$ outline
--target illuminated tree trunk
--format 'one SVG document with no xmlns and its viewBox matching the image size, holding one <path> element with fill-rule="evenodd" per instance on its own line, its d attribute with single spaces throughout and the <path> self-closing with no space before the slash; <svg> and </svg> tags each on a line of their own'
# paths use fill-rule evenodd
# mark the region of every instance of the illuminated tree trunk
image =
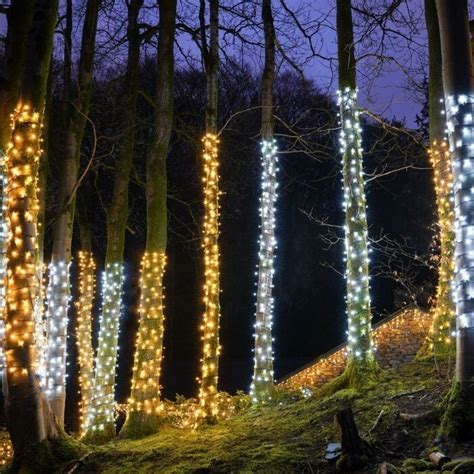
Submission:
<svg viewBox="0 0 474 474">
<path fill-rule="evenodd" d="M 34 305 L 38 289 L 37 258 L 37 190 L 38 166 L 41 153 L 42 115 L 45 104 L 46 83 L 53 42 L 54 27 L 57 19 L 57 0 L 36 0 L 27 41 L 25 60 L 19 88 L 19 102 L 12 116 L 12 136 L 7 155 L 8 190 L 7 217 L 9 228 L 7 251 L 7 286 L 6 309 L 5 352 L 7 370 L 8 396 L 6 403 L 7 424 L 15 453 L 13 471 L 31 471 L 41 462 L 34 456 L 37 450 L 46 448 L 48 442 L 58 438 L 58 433 L 52 413 L 40 387 L 36 373 L 34 330 Z M 21 11 L 27 14 L 24 3 Z"/>
<path fill-rule="evenodd" d="M 454 252 L 455 244 L 454 221 L 454 200 L 452 192 L 452 181 L 451 160 L 448 145 L 444 139 L 446 123 L 443 115 L 444 108 L 441 102 L 444 95 L 442 79 L 442 63 L 438 21 L 435 0 L 425 0 L 425 14 L 429 43 L 429 120 L 430 156 L 434 171 L 434 181 L 437 200 L 437 206 L 440 244 L 440 256 L 438 282 L 436 297 L 436 304 L 432 327 L 430 333 L 430 346 L 435 355 L 447 354 L 453 346 L 451 342 L 451 335 L 455 321 L 455 307 L 452 284 L 454 277 Z"/>
<path fill-rule="evenodd" d="M 172 128 L 173 112 L 174 44 L 176 15 L 176 0 L 162 0 L 158 2 L 160 14 L 157 62 L 156 109 L 154 130 L 150 143 L 147 158 L 147 178 L 146 185 L 147 207 L 147 239 L 145 252 L 142 261 L 140 280 L 139 326 L 135 351 L 131 393 L 128 408 L 127 420 L 120 434 L 124 437 L 141 437 L 155 432 L 159 427 L 160 399 L 160 379 L 163 345 L 164 322 L 163 303 L 163 288 L 162 283 L 166 260 L 167 226 L 167 185 L 166 162 Z"/>
<path fill-rule="evenodd" d="M 102 309 L 100 317 L 100 324 L 91 409 L 86 417 L 87 431 L 85 441 L 93 443 L 101 443 L 115 437 L 114 407 L 115 371 L 118 347 L 119 324 L 121 309 L 123 274 L 123 258 L 126 227 L 128 216 L 128 195 L 129 179 L 132 166 L 136 123 L 136 106 L 141 38 L 139 29 L 138 18 L 144 0 L 132 0 L 128 7 L 128 26 L 127 30 L 128 46 L 128 59 L 123 91 L 124 95 L 124 106 L 122 130 L 115 173 L 112 200 L 107 213 L 107 249 L 102 290 Z"/>
<path fill-rule="evenodd" d="M 343 156 L 343 178 L 345 221 L 345 246 L 347 293 L 346 298 L 348 321 L 348 343 L 349 355 L 346 370 L 342 377 L 348 377 L 349 384 L 357 384 L 362 381 L 361 372 L 375 369 L 376 364 L 373 352 L 369 288 L 368 251 L 368 238 L 363 168 L 363 160 L 359 111 L 357 105 L 356 66 L 352 25 L 351 0 L 337 0 L 337 23 L 339 78 L 339 98 L 341 126 L 341 152 Z"/>
<path fill-rule="evenodd" d="M 67 327 L 67 314 L 70 295 L 69 278 L 69 269 L 71 257 L 71 247 L 75 206 L 75 196 L 80 158 L 80 148 L 89 110 L 92 85 L 97 23 L 101 0 L 88 0 L 84 20 L 77 83 L 73 99 L 72 84 L 68 84 L 67 75 L 71 73 L 65 71 L 66 92 L 71 91 L 71 100 L 65 104 L 66 113 L 65 120 L 67 127 L 65 134 L 65 152 L 60 177 L 61 181 L 58 199 L 58 214 L 55 219 L 53 246 L 49 272 L 50 276 L 47 293 L 47 320 L 46 393 L 52 409 L 62 427 L 64 419 Z"/>
<path fill-rule="evenodd" d="M 272 295 L 274 267 L 273 262 L 276 244 L 275 235 L 275 209 L 274 205 L 277 195 L 277 149 L 273 134 L 274 123 L 273 118 L 273 91 L 275 72 L 275 33 L 273 23 L 271 0 L 263 0 L 262 9 L 262 15 L 265 39 L 265 63 L 262 81 L 262 188 L 260 200 L 260 215 L 261 221 L 256 312 L 254 361 L 254 372 L 251 390 L 252 401 L 256 403 L 266 402 L 272 397 L 273 385 L 272 319 L 273 315 L 273 299 Z"/>
<path fill-rule="evenodd" d="M 218 369 L 220 348 L 219 341 L 220 307 L 219 244 L 219 186 L 217 120 L 218 92 L 218 70 L 219 66 L 218 43 L 218 16 L 219 4 L 218 0 L 209 0 L 210 20 L 209 46 L 206 37 L 205 12 L 205 0 L 201 0 L 200 5 L 201 46 L 206 73 L 207 86 L 206 131 L 203 142 L 204 221 L 203 226 L 202 244 L 204 251 L 204 312 L 201 326 L 203 346 L 199 398 L 199 407 L 196 413 L 198 419 L 208 422 L 214 422 L 218 416 L 217 392 L 218 386 Z"/>
<path fill-rule="evenodd" d="M 472 61 L 467 8 L 466 2 L 460 5 L 447 0 L 436 0 L 440 30 L 443 70 L 443 81 L 449 143 L 451 154 L 453 173 L 453 189 L 455 201 L 456 242 L 455 255 L 456 264 L 455 273 L 455 292 L 457 333 L 456 344 L 456 375 L 445 414 L 442 421 L 441 435 L 456 438 L 469 437 L 474 434 L 474 246 L 474 173 L 472 173 L 473 159 L 472 148 L 474 144 L 474 101 L 472 73 Z"/>
</svg>

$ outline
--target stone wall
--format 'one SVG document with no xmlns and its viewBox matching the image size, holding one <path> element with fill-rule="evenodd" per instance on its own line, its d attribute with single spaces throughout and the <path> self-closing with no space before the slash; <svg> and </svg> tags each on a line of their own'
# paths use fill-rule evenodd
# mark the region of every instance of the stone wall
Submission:
<svg viewBox="0 0 474 474">
<path fill-rule="evenodd" d="M 376 348 L 376 356 L 379 363 L 383 368 L 393 368 L 412 360 L 422 345 L 428 333 L 431 323 L 432 317 L 431 313 L 412 307 L 407 307 L 386 318 L 374 326 L 374 340 Z M 296 389 L 307 387 L 318 387 L 331 380 L 343 371 L 346 361 L 346 344 L 343 344 L 318 358 L 301 369 L 280 381 L 279 385 L 287 388 Z"/>
</svg>

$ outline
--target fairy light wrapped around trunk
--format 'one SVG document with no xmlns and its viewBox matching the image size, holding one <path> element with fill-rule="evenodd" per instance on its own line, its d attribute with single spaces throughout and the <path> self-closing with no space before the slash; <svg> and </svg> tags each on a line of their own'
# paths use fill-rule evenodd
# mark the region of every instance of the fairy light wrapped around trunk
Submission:
<svg viewBox="0 0 474 474">
<path fill-rule="evenodd" d="M 35 338 L 37 367 L 37 376 L 39 377 L 41 385 L 45 385 L 47 349 L 47 322 L 45 318 L 45 310 L 44 306 L 45 300 L 45 271 L 46 265 L 39 261 L 37 270 L 38 276 L 38 285 L 39 283 L 38 294 L 34 305 L 35 309 L 34 311 L 35 317 Z"/>
<path fill-rule="evenodd" d="M 436 306 L 434 310 L 433 324 L 430 330 L 431 349 L 438 355 L 450 347 L 453 328 L 455 321 L 455 304 L 452 296 L 455 265 L 454 255 L 455 247 L 454 216 L 454 200 L 452 190 L 452 182 L 451 159 L 447 141 L 435 141 L 431 143 L 430 157 L 434 172 L 434 182 L 437 201 L 440 246 L 441 252 L 440 257 L 438 281 L 436 296 Z"/>
<path fill-rule="evenodd" d="M 79 251 L 79 291 L 78 300 L 76 303 L 76 342 L 78 353 L 79 375 L 79 385 L 81 397 L 80 419 L 81 427 L 81 433 L 84 434 L 86 430 L 86 415 L 90 410 L 94 369 L 93 365 L 94 355 L 92 343 L 92 314 L 95 286 L 95 272 L 96 266 L 92 253 L 88 251 Z"/>
<path fill-rule="evenodd" d="M 0 382 L 2 379 L 3 371 L 5 366 L 4 347 L 5 325 L 5 299 L 6 293 L 5 289 L 6 283 L 6 249 L 8 229 L 6 222 L 6 202 L 8 198 L 7 193 L 6 164 L 6 157 L 2 152 L 0 155 Z"/>
<path fill-rule="evenodd" d="M 463 94 L 457 96 L 450 95 L 446 97 L 446 103 L 447 125 L 453 172 L 453 190 L 455 202 L 455 232 L 456 236 L 455 259 L 455 298 L 457 314 L 457 380 L 463 382 L 471 379 L 474 375 L 474 361 L 471 342 L 474 338 L 474 281 L 472 277 L 472 268 L 474 268 L 474 131 L 473 123 L 474 117 L 474 97 Z"/>
<path fill-rule="evenodd" d="M 272 340 L 273 298 L 272 294 L 274 267 L 274 254 L 276 246 L 275 231 L 275 203 L 277 196 L 277 182 L 276 178 L 277 166 L 277 148 L 274 140 L 270 141 L 264 140 L 262 144 L 262 187 L 260 201 L 261 233 L 260 231 L 257 298 L 256 308 L 254 373 L 250 393 L 253 402 L 264 402 L 270 400 L 273 387 L 273 363 Z"/>
<path fill-rule="evenodd" d="M 69 263 L 63 262 L 49 264 L 49 279 L 47 291 L 47 310 L 46 317 L 47 325 L 48 343 L 46 349 L 46 379 L 44 384 L 45 394 L 50 404 L 61 403 L 64 399 L 66 372 L 65 368 L 66 364 L 66 346 L 68 314 L 67 314 L 69 298 Z"/>
<path fill-rule="evenodd" d="M 218 416 L 217 392 L 218 376 L 218 366 L 220 350 L 219 341 L 220 304 L 219 299 L 220 294 L 219 259 L 219 247 L 218 243 L 219 231 L 219 175 L 218 148 L 219 140 L 215 134 L 207 133 L 203 139 L 204 149 L 203 153 L 204 171 L 203 181 L 204 185 L 204 213 L 203 236 L 204 260 L 204 307 L 203 322 L 201 326 L 203 346 L 199 399 L 199 407 L 196 412 L 197 418 L 205 419 L 209 421 L 215 420 Z"/>
<path fill-rule="evenodd" d="M 8 374 L 8 385 L 25 383 L 25 376 L 30 390 L 34 391 L 39 389 L 35 373 L 35 345 L 33 312 L 35 299 L 38 293 L 38 286 L 36 266 L 37 246 L 37 230 L 36 226 L 38 207 L 36 196 L 37 180 L 37 168 L 41 152 L 40 130 L 41 126 L 39 113 L 32 111 L 29 105 L 23 105 L 18 107 L 12 117 L 13 142 L 8 145 L 6 166 L 8 180 L 7 189 L 8 201 L 6 217 L 8 227 L 7 248 L 8 260 L 7 269 L 6 316 L 5 357 Z"/>
<path fill-rule="evenodd" d="M 340 135 L 341 151 L 343 158 L 343 179 L 344 199 L 343 206 L 345 213 L 345 246 L 348 324 L 348 347 L 350 358 L 365 363 L 370 363 L 374 360 L 373 349 L 369 287 L 369 273 L 368 240 L 363 168 L 360 119 L 357 104 L 357 90 L 346 88 L 338 93 L 342 131 Z"/>
<path fill-rule="evenodd" d="M 121 311 L 121 297 L 116 297 L 121 295 L 123 284 L 123 265 L 119 263 L 107 263 L 103 274 L 102 287 L 102 309 L 100 317 L 100 326 L 92 398 L 90 408 L 85 416 L 86 423 L 86 441 L 88 437 L 99 443 L 101 438 L 105 440 L 115 436 L 114 410 L 115 380 L 116 363 L 118 350 L 119 324 Z"/>
<path fill-rule="evenodd" d="M 139 307 L 140 324 L 137 338 L 133 370 L 131 396 L 129 400 L 127 424 L 133 425 L 136 417 L 148 418 L 150 423 L 157 420 L 156 416 L 161 411 L 160 398 L 160 377 L 162 358 L 164 323 L 163 289 L 162 282 L 167 258 L 163 252 L 146 252 L 142 259 L 140 286 L 141 291 Z"/>
</svg>

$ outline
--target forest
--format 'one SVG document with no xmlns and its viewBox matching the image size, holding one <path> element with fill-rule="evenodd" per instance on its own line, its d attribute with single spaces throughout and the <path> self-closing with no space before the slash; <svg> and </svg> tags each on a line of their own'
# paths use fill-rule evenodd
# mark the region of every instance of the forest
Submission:
<svg viewBox="0 0 474 474">
<path fill-rule="evenodd" d="M 16 473 L 200 473 L 269 472 L 402 474 L 420 472 L 474 473 L 474 33 L 473 6 L 466 0 L 0 0 L 0 399 L 0 471 Z"/>
</svg>

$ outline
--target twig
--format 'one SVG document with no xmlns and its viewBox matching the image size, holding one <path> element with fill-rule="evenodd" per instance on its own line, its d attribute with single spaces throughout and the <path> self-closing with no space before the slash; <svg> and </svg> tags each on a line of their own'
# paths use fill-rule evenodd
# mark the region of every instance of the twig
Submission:
<svg viewBox="0 0 474 474">
<path fill-rule="evenodd" d="M 365 436 L 366 436 L 370 435 L 373 430 L 375 429 L 379 422 L 384 412 L 384 410 L 382 409 L 376 419 L 372 427 L 367 431 Z"/>
<path fill-rule="evenodd" d="M 392 396 L 388 399 L 391 400 L 401 397 L 418 393 L 426 389 L 423 387 L 413 391 L 405 392 L 400 393 Z"/>
</svg>

